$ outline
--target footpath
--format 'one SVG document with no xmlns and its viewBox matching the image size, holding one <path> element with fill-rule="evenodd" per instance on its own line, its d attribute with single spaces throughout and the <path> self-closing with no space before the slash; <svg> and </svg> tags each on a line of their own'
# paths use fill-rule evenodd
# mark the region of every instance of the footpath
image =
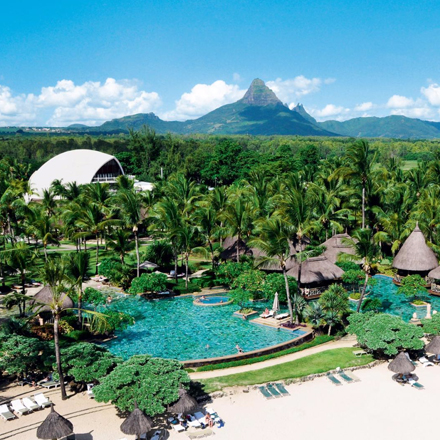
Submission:
<svg viewBox="0 0 440 440">
<path fill-rule="evenodd" d="M 313 354 L 335 349 L 353 347 L 357 342 L 355 336 L 348 335 L 337 341 L 332 341 L 318 346 L 303 350 L 299 352 L 289 354 L 276 358 L 260 362 L 253 364 L 210 371 L 195 372 L 189 374 L 191 379 L 194 380 L 206 379 L 253 371 L 281 364 L 308 356 Z"/>
</svg>

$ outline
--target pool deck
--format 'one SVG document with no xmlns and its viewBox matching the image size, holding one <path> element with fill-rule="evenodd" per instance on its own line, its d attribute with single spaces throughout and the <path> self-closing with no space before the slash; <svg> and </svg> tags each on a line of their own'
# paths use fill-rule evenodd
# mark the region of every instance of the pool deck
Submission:
<svg viewBox="0 0 440 440">
<path fill-rule="evenodd" d="M 255 324 L 267 326 L 273 328 L 279 328 L 284 324 L 289 322 L 291 318 L 287 317 L 282 319 L 270 318 L 264 318 L 258 317 L 258 318 L 250 320 L 250 323 Z"/>
</svg>

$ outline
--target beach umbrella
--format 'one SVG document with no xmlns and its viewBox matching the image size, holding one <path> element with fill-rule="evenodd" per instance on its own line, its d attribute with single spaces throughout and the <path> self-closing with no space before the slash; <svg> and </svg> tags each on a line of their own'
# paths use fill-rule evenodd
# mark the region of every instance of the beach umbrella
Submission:
<svg viewBox="0 0 440 440">
<path fill-rule="evenodd" d="M 424 350 L 428 353 L 431 353 L 436 355 L 440 355 L 440 336 L 435 336 L 429 344 L 428 343 Z"/>
<path fill-rule="evenodd" d="M 197 401 L 190 395 L 188 393 L 185 389 L 181 388 L 179 391 L 179 399 L 172 405 L 168 407 L 168 411 L 172 413 L 178 414 L 189 413 L 196 409 L 198 405 Z"/>
<path fill-rule="evenodd" d="M 401 375 L 406 375 L 410 373 L 415 370 L 415 367 L 411 361 L 407 357 L 405 352 L 400 352 L 392 362 L 388 365 L 388 369 L 392 371 Z"/>
<path fill-rule="evenodd" d="M 46 439 L 53 440 L 68 436 L 73 433 L 73 424 L 68 420 L 59 414 L 54 410 L 52 404 L 51 411 L 42 424 L 38 427 L 37 432 L 37 438 L 42 439 Z"/>
<path fill-rule="evenodd" d="M 278 292 L 276 292 L 274 298 L 274 300 L 272 308 L 273 311 L 279 311 L 280 309 L 278 294 Z"/>
<path fill-rule="evenodd" d="M 143 434 L 147 433 L 151 429 L 152 425 L 152 420 L 141 411 L 138 407 L 136 402 L 134 403 L 135 408 L 123 423 L 122 423 L 120 428 L 123 433 L 129 435 L 135 435 L 138 439 Z"/>
<path fill-rule="evenodd" d="M 148 261 L 144 261 L 144 262 L 140 264 L 139 268 L 142 269 L 154 269 L 159 267 L 158 265 L 152 262 Z"/>
</svg>

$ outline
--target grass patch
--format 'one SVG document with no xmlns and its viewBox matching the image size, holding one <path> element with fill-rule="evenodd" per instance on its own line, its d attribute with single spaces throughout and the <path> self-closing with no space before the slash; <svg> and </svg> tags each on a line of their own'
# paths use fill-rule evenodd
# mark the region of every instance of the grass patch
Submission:
<svg viewBox="0 0 440 440">
<path fill-rule="evenodd" d="M 309 348 L 320 345 L 327 342 L 334 340 L 334 336 L 321 335 L 316 337 L 313 341 L 294 347 L 278 352 L 249 359 L 240 360 L 216 364 L 214 365 L 208 365 L 197 368 L 197 372 L 204 371 L 209 371 L 253 364 L 264 361 L 280 357 L 293 353 L 302 351 Z"/>
<path fill-rule="evenodd" d="M 202 380 L 199 381 L 204 385 L 204 391 L 208 393 L 220 390 L 226 387 L 237 386 L 245 386 L 282 380 L 298 378 L 314 374 L 322 373 L 339 367 L 344 368 L 365 365 L 373 361 L 373 357 L 369 355 L 357 357 L 352 352 L 357 350 L 353 347 L 330 350 L 315 354 L 299 359 L 274 366 L 265 368 L 259 370 Z"/>
</svg>

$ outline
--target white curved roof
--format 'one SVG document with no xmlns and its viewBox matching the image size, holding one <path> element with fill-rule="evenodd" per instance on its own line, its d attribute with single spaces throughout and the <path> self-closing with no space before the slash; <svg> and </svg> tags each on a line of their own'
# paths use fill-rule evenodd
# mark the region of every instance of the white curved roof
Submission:
<svg viewBox="0 0 440 440">
<path fill-rule="evenodd" d="M 94 150 L 79 149 L 65 152 L 56 156 L 48 161 L 32 174 L 29 181 L 31 188 L 35 194 L 41 197 L 44 189 L 49 189 L 54 180 L 62 180 L 63 184 L 75 182 L 79 185 L 91 183 L 94 176 L 100 168 L 111 160 L 115 160 L 121 169 L 122 174 L 124 174 L 123 170 L 119 162 L 114 156 Z"/>
</svg>

